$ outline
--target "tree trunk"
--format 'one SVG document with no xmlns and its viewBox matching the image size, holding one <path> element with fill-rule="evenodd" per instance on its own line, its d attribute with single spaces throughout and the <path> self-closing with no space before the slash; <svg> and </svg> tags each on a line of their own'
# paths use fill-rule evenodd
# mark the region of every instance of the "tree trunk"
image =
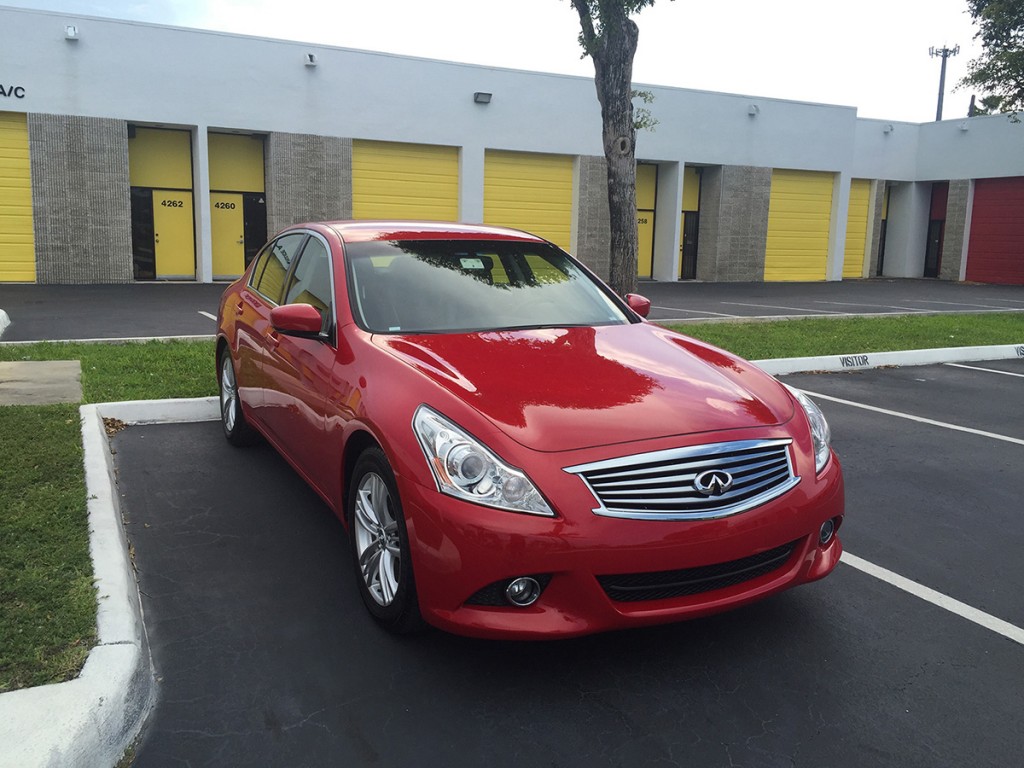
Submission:
<svg viewBox="0 0 1024 768">
<path fill-rule="evenodd" d="M 635 188 L 636 173 L 635 154 L 635 131 L 632 101 L 632 64 L 638 41 L 638 27 L 623 12 L 618 24 L 605 23 L 604 45 L 592 53 L 595 66 L 595 82 L 602 113 L 604 151 L 607 163 L 608 191 L 611 231 L 609 284 L 619 295 L 636 292 L 638 242 Z"/>
</svg>

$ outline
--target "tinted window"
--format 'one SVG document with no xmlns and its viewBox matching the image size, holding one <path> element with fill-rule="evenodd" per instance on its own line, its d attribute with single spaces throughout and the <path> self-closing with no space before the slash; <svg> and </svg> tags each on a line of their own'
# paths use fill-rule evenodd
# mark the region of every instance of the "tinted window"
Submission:
<svg viewBox="0 0 1024 768">
<path fill-rule="evenodd" d="M 302 233 L 292 233 L 281 236 L 266 246 L 259 256 L 250 281 L 251 287 L 273 302 L 279 302 L 283 289 L 286 276 L 299 246 L 306 235 Z"/>
<path fill-rule="evenodd" d="M 616 303 L 562 251 L 544 244 L 485 241 L 426 241 L 359 242 L 345 246 L 355 315 L 364 327 L 372 331 L 411 333 L 619 324 L 630 321 Z"/>
<path fill-rule="evenodd" d="M 322 312 L 328 310 L 332 302 L 331 275 L 328 250 L 318 238 L 311 237 L 304 248 L 292 276 L 284 304 L 303 303 L 313 306 Z"/>
</svg>

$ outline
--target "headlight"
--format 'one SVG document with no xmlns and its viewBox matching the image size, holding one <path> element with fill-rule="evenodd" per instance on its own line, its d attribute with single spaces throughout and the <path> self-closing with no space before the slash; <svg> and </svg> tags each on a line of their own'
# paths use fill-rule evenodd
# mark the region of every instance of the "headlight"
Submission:
<svg viewBox="0 0 1024 768">
<path fill-rule="evenodd" d="M 820 473 L 829 460 L 830 454 L 831 433 L 827 422 L 823 414 L 816 404 L 801 391 L 789 386 L 791 392 L 802 406 L 809 420 L 813 441 L 816 472 Z"/>
<path fill-rule="evenodd" d="M 504 510 L 547 516 L 555 515 L 534 485 L 523 472 L 504 463 L 485 446 L 449 421 L 426 406 L 419 406 L 414 417 L 413 428 L 440 491 L 456 498 Z"/>
</svg>

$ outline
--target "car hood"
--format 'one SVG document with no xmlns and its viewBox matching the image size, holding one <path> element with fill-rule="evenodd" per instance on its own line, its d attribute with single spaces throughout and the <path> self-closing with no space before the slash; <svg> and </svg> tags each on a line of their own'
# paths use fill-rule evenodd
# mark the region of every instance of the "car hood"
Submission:
<svg viewBox="0 0 1024 768">
<path fill-rule="evenodd" d="M 650 323 L 628 325 L 403 336 L 376 335 L 375 344 L 465 402 L 516 442 L 536 451 L 563 451 L 608 444 L 738 428 L 774 426 L 788 421 L 793 415 L 793 402 L 780 384 L 754 366 L 727 353 Z"/>
</svg>

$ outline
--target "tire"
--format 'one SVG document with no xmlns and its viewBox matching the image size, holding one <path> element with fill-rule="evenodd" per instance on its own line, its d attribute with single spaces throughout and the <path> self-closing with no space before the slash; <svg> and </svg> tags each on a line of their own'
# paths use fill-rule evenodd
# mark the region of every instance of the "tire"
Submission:
<svg viewBox="0 0 1024 768">
<path fill-rule="evenodd" d="M 220 406 L 221 422 L 224 434 L 229 443 L 239 447 L 253 444 L 258 439 L 258 435 L 245 418 L 239 399 L 236 376 L 231 356 L 229 350 L 225 347 L 221 353 L 218 365 L 219 400 Z"/>
<path fill-rule="evenodd" d="M 419 609 L 411 563 L 407 529 L 393 472 L 382 450 L 374 446 L 365 450 L 357 459 L 348 490 L 346 509 L 353 560 L 359 592 L 368 611 L 386 630 L 403 635 L 421 629 L 423 624 Z"/>
</svg>

